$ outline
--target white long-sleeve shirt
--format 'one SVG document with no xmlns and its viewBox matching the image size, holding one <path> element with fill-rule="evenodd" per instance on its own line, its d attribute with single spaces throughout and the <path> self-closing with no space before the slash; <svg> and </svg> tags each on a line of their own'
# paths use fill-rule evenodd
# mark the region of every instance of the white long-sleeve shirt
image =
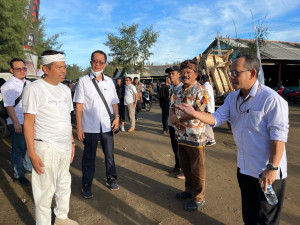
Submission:
<svg viewBox="0 0 300 225">
<path fill-rule="evenodd" d="M 253 86 L 249 94 L 251 98 L 243 104 L 241 105 L 244 99 L 240 94 L 239 90 L 234 92 L 227 96 L 224 103 L 213 115 L 215 118 L 215 127 L 230 119 L 233 134 L 237 147 L 237 165 L 240 169 L 240 173 L 258 178 L 258 175 L 265 169 L 268 162 L 271 150 L 270 143 L 271 140 L 276 140 L 284 142 L 287 142 L 288 132 L 289 127 L 288 120 L 288 105 L 286 101 L 274 91 L 268 87 L 261 85 L 257 81 Z M 282 174 L 282 178 L 287 178 L 287 167 L 286 150 L 284 147 L 284 152 L 279 165 L 276 179 L 280 179 L 280 170 Z"/>
</svg>

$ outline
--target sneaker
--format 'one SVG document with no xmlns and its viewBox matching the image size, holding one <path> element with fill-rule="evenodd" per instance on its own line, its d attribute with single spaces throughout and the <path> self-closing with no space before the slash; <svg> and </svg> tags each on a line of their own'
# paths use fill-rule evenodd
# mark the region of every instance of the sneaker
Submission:
<svg viewBox="0 0 300 225">
<path fill-rule="evenodd" d="M 180 173 L 176 176 L 179 180 L 180 179 L 184 180 L 185 178 L 185 177 L 184 173 Z"/>
<path fill-rule="evenodd" d="M 125 130 L 124 126 L 122 126 L 121 129 L 122 132 L 126 131 Z"/>
<path fill-rule="evenodd" d="M 185 210 L 191 212 L 191 211 L 195 211 L 201 208 L 205 205 L 205 200 L 199 201 L 201 202 L 197 202 L 194 200 L 190 200 L 184 207 Z"/>
<path fill-rule="evenodd" d="M 75 221 L 68 218 L 64 219 L 60 219 L 56 217 L 55 220 L 55 221 L 54 225 L 78 225 L 80 224 Z"/>
<path fill-rule="evenodd" d="M 32 171 L 26 170 L 25 170 L 24 174 L 25 176 L 32 175 Z"/>
<path fill-rule="evenodd" d="M 211 142 L 210 140 L 206 145 L 208 147 L 212 146 L 216 144 L 216 142 L 214 141 Z"/>
<path fill-rule="evenodd" d="M 116 178 L 111 178 L 107 179 L 106 183 L 106 187 L 107 186 L 111 189 L 109 190 L 115 191 L 119 190 L 119 187 L 115 179 Z"/>
<path fill-rule="evenodd" d="M 19 185 L 25 185 L 23 186 L 30 185 L 30 181 L 26 178 L 23 176 L 22 177 L 16 178 L 14 178 L 14 182 L 21 184 Z"/>
<path fill-rule="evenodd" d="M 168 169 L 167 168 L 167 172 L 170 173 L 174 173 L 181 172 L 181 169 L 179 168 L 174 168 L 176 167 Z"/>
<path fill-rule="evenodd" d="M 83 198 L 88 199 L 92 198 L 93 196 L 91 189 L 91 185 L 89 184 L 84 184 L 82 189 L 81 194 Z"/>
<path fill-rule="evenodd" d="M 193 194 L 189 193 L 184 191 L 184 192 L 177 193 L 176 195 L 177 199 L 183 199 L 192 198 L 193 196 Z"/>
</svg>

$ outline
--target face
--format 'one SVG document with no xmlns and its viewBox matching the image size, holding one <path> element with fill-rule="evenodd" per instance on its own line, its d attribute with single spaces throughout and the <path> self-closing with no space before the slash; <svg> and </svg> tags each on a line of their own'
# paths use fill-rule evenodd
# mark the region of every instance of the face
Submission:
<svg viewBox="0 0 300 225">
<path fill-rule="evenodd" d="M 52 81 L 51 83 L 54 84 L 59 83 L 63 81 L 64 81 L 66 73 L 66 65 L 64 61 L 60 61 L 62 62 L 55 62 L 52 64 L 50 69 L 46 66 L 43 67 L 45 74 L 47 74 L 48 79 Z"/>
<path fill-rule="evenodd" d="M 130 85 L 132 82 L 129 78 L 125 78 L 125 83 L 126 85 Z"/>
<path fill-rule="evenodd" d="M 137 85 L 139 81 L 137 80 L 139 79 L 135 79 L 134 82 L 135 85 Z"/>
<path fill-rule="evenodd" d="M 116 82 L 118 86 L 121 86 L 121 82 L 122 83 L 121 79 L 117 79 L 117 81 Z"/>
<path fill-rule="evenodd" d="M 179 82 L 180 73 L 177 71 L 172 71 L 168 73 L 169 75 L 169 77 L 172 83 L 173 83 Z"/>
<path fill-rule="evenodd" d="M 26 77 L 27 73 L 27 69 L 25 65 L 22 61 L 16 61 L 14 62 L 13 63 L 13 68 L 11 69 L 10 70 L 11 73 L 14 74 L 15 77 L 22 80 L 23 79 Z"/>
<path fill-rule="evenodd" d="M 245 67 L 245 58 L 239 58 L 233 62 L 231 67 L 230 69 L 230 73 L 231 73 L 230 77 L 232 84 L 235 89 L 247 89 L 251 88 L 253 84 L 256 80 L 256 74 L 255 70 L 250 70 Z M 236 73 L 236 76 L 234 76 L 234 73 Z M 235 71 L 237 72 L 232 72 Z"/>
<path fill-rule="evenodd" d="M 94 53 L 93 58 L 90 62 L 92 70 L 96 72 L 98 72 L 102 70 L 106 67 L 105 56 L 103 54 L 99 53 Z"/>
<path fill-rule="evenodd" d="M 189 86 L 194 84 L 198 75 L 195 71 L 189 68 L 185 68 L 181 70 L 181 79 L 182 83 L 186 86 Z"/>
</svg>

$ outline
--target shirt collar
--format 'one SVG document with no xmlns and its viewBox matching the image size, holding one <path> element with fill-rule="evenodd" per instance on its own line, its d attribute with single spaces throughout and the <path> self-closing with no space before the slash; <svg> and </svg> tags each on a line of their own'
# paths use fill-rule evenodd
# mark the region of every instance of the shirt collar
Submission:
<svg viewBox="0 0 300 225">
<path fill-rule="evenodd" d="M 21 80 L 17 78 L 13 75 L 11 78 L 11 80 L 12 78 L 14 82 L 25 84 L 23 83 L 27 81 L 24 77 L 24 82 Z"/>
<path fill-rule="evenodd" d="M 256 95 L 259 88 L 259 84 L 260 85 L 257 79 L 256 81 L 253 86 L 252 86 L 250 91 L 248 95 L 247 97 L 246 95 L 246 99 L 248 96 L 254 97 Z M 240 90 L 239 90 L 238 94 L 239 96 L 243 96 Z"/>
<path fill-rule="evenodd" d="M 89 76 L 91 80 L 94 78 L 96 79 L 96 77 L 91 73 L 90 72 Z M 106 80 L 105 79 L 104 77 L 106 76 L 102 73 L 102 81 Z M 97 81 L 98 81 L 98 80 L 97 79 Z"/>
</svg>

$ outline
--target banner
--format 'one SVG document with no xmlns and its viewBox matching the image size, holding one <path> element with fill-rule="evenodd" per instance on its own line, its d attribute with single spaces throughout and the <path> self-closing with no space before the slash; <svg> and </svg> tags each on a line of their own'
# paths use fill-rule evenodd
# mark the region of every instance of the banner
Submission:
<svg viewBox="0 0 300 225">
<path fill-rule="evenodd" d="M 30 0 L 28 8 L 27 19 L 31 19 L 32 23 L 33 22 L 37 19 L 38 19 L 39 12 L 40 0 Z M 30 47 L 37 44 L 37 29 L 36 29 L 33 31 L 30 30 L 32 29 L 28 29 L 28 31 L 26 35 L 24 46 L 26 46 Z"/>
</svg>

